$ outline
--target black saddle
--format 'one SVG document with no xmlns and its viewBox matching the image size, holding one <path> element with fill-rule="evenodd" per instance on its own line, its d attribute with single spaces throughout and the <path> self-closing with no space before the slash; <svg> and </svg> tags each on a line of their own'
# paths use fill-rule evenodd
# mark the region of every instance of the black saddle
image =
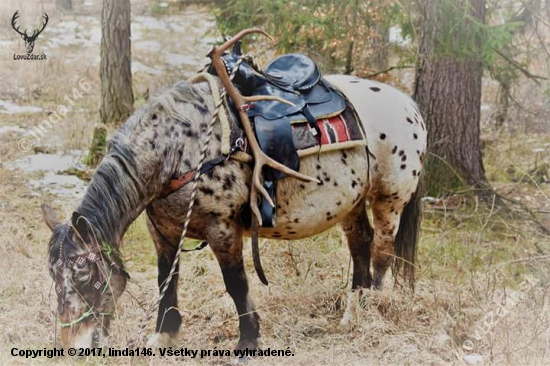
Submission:
<svg viewBox="0 0 550 366">
<path fill-rule="evenodd" d="M 259 145 L 268 156 L 294 170 L 298 171 L 300 167 L 300 161 L 293 141 L 291 123 L 306 122 L 310 125 L 312 133 L 320 145 L 321 133 L 317 123 L 318 119 L 339 114 L 345 109 L 346 105 L 341 95 L 332 88 L 328 82 L 323 79 L 317 65 L 307 56 L 300 54 L 289 54 L 280 56 L 274 60 L 262 71 L 256 67 L 251 59 L 242 55 L 240 41 L 234 47 L 231 53 L 224 55 L 222 59 L 230 76 L 241 58 L 242 59 L 233 79 L 233 83 L 243 96 L 268 95 L 280 97 L 292 103 L 292 105 L 274 101 L 263 101 L 255 102 L 247 112 L 250 119 L 254 126 Z M 274 182 L 286 176 L 282 172 L 268 168 L 264 168 L 264 184 L 270 192 L 275 192 Z M 262 202 L 262 213 L 264 226 L 273 226 L 273 221 L 269 216 L 270 208 L 266 207 L 266 202 Z M 210 67 L 208 71 L 216 75 L 214 68 Z M 233 114 L 238 117 L 238 112 Z"/>
</svg>

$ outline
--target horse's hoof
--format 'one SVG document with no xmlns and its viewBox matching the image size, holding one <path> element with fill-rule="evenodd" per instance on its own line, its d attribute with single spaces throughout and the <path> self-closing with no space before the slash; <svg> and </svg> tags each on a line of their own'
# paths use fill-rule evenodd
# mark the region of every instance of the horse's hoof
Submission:
<svg viewBox="0 0 550 366">
<path fill-rule="evenodd" d="M 372 282 L 372 285 L 373 289 L 380 291 L 383 289 L 383 284 L 384 274 L 379 272 L 375 270 Z"/>
<path fill-rule="evenodd" d="M 238 351 L 241 355 L 234 358 L 234 362 L 239 364 L 246 363 L 250 360 L 256 357 L 252 351 L 257 351 L 258 347 L 258 343 L 257 340 L 240 340 L 235 349 L 236 352 L 233 354 L 238 355 Z"/>
<path fill-rule="evenodd" d="M 173 346 L 174 344 L 173 340 L 175 336 L 176 335 L 171 333 L 165 332 L 161 333 L 156 333 L 152 336 L 151 336 L 146 345 L 149 348 L 167 348 Z"/>
</svg>

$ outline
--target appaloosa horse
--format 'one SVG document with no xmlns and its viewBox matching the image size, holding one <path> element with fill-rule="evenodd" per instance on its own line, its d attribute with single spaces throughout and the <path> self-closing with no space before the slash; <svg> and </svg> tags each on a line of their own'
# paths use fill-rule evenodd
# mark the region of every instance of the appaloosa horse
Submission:
<svg viewBox="0 0 550 366">
<path fill-rule="evenodd" d="M 209 84 L 180 82 L 142 107 L 110 138 L 107 155 L 98 168 L 81 202 L 68 223 L 60 223 L 49 206 L 43 205 L 45 221 L 53 233 L 49 246 L 50 272 L 56 284 L 63 347 L 93 347 L 106 335 L 116 300 L 124 290 L 127 279 L 119 250 L 120 243 L 129 225 L 146 209 L 147 223 L 158 254 L 159 286 L 165 281 L 173 261 L 186 216 L 192 185 L 187 185 L 167 197 L 163 197 L 163 190 L 172 177 L 197 167 L 205 130 L 215 108 Z M 390 86 L 349 76 L 329 76 L 328 80 L 345 94 L 355 107 L 363 124 L 372 156 L 368 156 L 365 148 L 355 148 L 302 158 L 300 173 L 321 177 L 320 182 L 303 182 L 289 176 L 278 183 L 277 227 L 260 229 L 260 237 L 290 240 L 308 237 L 341 223 L 345 232 L 353 263 L 352 289 L 376 287 L 381 288 L 384 274 L 394 258 L 409 277 L 414 277 L 413 266 L 420 219 L 420 195 L 418 187 L 426 145 L 426 130 L 418 109 L 410 98 Z M 243 237 L 249 232 L 242 214 L 249 212 L 249 193 L 252 169 L 248 164 L 229 159 L 201 177 L 187 236 L 207 241 L 219 263 L 227 291 L 234 300 L 239 316 L 240 338 L 236 349 L 256 348 L 259 335 L 259 321 L 251 301 L 243 261 Z M 181 325 L 177 302 L 177 275 L 160 303 L 155 338 L 158 344 L 176 335 Z M 216 123 L 206 157 L 210 159 L 220 154 L 221 127 Z M 367 200 L 372 210 L 373 226 L 369 223 L 366 210 Z"/>
</svg>

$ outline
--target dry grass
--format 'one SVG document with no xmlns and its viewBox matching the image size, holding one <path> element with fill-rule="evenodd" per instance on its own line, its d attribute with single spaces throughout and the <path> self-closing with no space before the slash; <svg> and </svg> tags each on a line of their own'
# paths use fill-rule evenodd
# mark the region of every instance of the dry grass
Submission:
<svg viewBox="0 0 550 366">
<path fill-rule="evenodd" d="M 349 254 L 340 230 L 336 228 L 313 238 L 292 242 L 265 241 L 261 246 L 264 267 L 270 282 L 270 287 L 263 286 L 254 274 L 249 247 L 245 250 L 246 265 L 250 276 L 252 296 L 262 319 L 262 347 L 281 349 L 291 348 L 295 355 L 292 359 L 270 358 L 253 360 L 251 364 L 272 365 L 286 363 L 301 365 L 428 365 L 464 364 L 464 356 L 481 354 L 485 365 L 550 364 L 548 353 L 550 313 L 548 299 L 550 242 L 525 215 L 519 212 L 512 214 L 481 206 L 465 192 L 434 205 L 426 205 L 419 254 L 418 282 L 415 293 L 394 286 L 390 277 L 384 292 L 364 291 L 361 303 L 354 303 L 352 323 L 345 328 L 339 324 L 347 303 L 350 280 Z M 78 202 L 30 188 L 25 182 L 42 174 L 8 169 L 4 163 L 26 156 L 17 147 L 18 133 L 0 133 L 0 282 L 0 364 L 28 364 L 27 360 L 10 357 L 9 350 L 13 347 L 33 349 L 52 348 L 56 343 L 55 297 L 47 271 L 46 248 L 49 232 L 42 221 L 38 205 L 44 201 L 53 201 L 66 218 Z M 0 68 L 0 80 L 8 80 L 0 92 L 0 98 L 47 109 L 58 106 L 80 78 L 86 77 L 92 85 L 92 91 L 77 103 L 77 108 L 55 127 L 42 143 L 60 151 L 86 148 L 97 116 L 99 84 L 96 67 L 89 62 L 97 53 L 97 48 L 76 46 L 47 51 L 56 56 L 30 73 L 29 64 L 10 62 Z M 225 291 L 219 268 L 210 250 L 184 254 L 182 259 L 179 295 L 183 324 L 178 346 L 196 349 L 233 349 L 238 337 L 237 317 L 232 301 Z M 536 133 L 524 126 L 522 131 L 496 133 L 486 126 L 484 131 L 486 168 L 489 177 L 500 193 L 523 203 L 539 214 L 541 221 L 548 223 L 550 186 L 517 177 L 532 170 L 534 163 L 549 162 L 548 134 L 541 134 L 538 123 Z M 121 348 L 136 334 L 139 321 L 156 298 L 156 256 L 141 216 L 126 233 L 123 252 L 132 278 L 120 302 L 117 316 L 112 326 L 111 347 Z M 189 73 L 191 69 L 167 69 L 161 78 L 138 72 L 133 76 L 139 104 L 148 89 L 152 93 Z M 197 361 L 158 358 L 123 358 L 79 360 L 80 364 L 224 364 L 230 360 L 213 357 Z M 193 42 L 187 42 L 183 51 L 178 34 L 168 34 L 157 31 L 146 32 L 141 38 L 159 41 L 163 50 L 175 53 L 194 53 Z M 29 129 L 46 117 L 44 113 L 24 115 L 0 115 L 0 127 L 13 124 Z M 501 306 L 507 301 L 507 314 L 478 341 L 473 336 L 488 314 L 503 315 Z M 53 1 L 43 1 L 52 23 L 97 14 L 80 6 L 76 15 L 63 17 L 53 9 Z M 163 62 L 160 53 L 135 50 L 134 57 L 148 66 Z M 526 275 L 539 281 L 517 300 L 517 294 Z M 72 364 L 72 358 L 51 360 L 37 359 L 34 364 Z M 4 14 L 11 14 L 20 2 L 9 1 L 0 6 Z M 150 11 L 145 1 L 136 1 L 134 10 L 137 15 Z M 1 33 L 0 37 L 11 40 L 11 33 Z M 547 148 L 543 153 L 533 153 L 534 148 Z M 81 59 L 69 59 L 78 50 Z M 149 324 L 147 335 L 153 334 L 153 324 Z M 177 22 L 179 15 L 169 15 Z"/>
</svg>

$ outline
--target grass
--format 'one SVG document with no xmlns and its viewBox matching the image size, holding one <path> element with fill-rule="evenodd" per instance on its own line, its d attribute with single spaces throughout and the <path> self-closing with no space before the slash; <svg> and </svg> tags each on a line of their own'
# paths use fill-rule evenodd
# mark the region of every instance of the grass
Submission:
<svg viewBox="0 0 550 366">
<path fill-rule="evenodd" d="M 470 193 L 464 191 L 433 204 L 425 203 L 421 237 L 418 254 L 418 279 L 414 293 L 395 285 L 388 277 L 384 291 L 363 291 L 361 303 L 354 301 L 352 322 L 346 328 L 339 324 L 347 304 L 351 278 L 349 253 L 340 228 L 335 228 L 315 237 L 293 242 L 261 241 L 262 264 L 271 285 L 264 287 L 254 273 L 249 242 L 245 246 L 245 262 L 251 285 L 251 295 L 261 316 L 262 348 L 291 349 L 296 355 L 288 359 L 272 358 L 257 359 L 250 364 L 277 365 L 283 362 L 300 365 L 436 365 L 463 364 L 464 356 L 481 354 L 486 365 L 548 364 L 550 360 L 547 351 L 550 339 L 548 294 L 550 241 L 518 206 L 511 204 L 512 212 L 507 213 L 480 205 Z M 25 182 L 41 174 L 8 169 L 4 163 L 26 156 L 17 147 L 18 134 L 0 134 L 0 271 L 0 364 L 79 364 L 84 365 L 225 364 L 228 360 L 211 356 L 200 360 L 144 358 L 26 360 L 10 357 L 12 347 L 34 349 L 59 347 L 55 296 L 47 269 L 47 243 L 51 234 L 42 221 L 39 205 L 43 202 L 54 202 L 62 219 L 69 218 L 78 201 L 52 195 L 42 190 L 32 190 Z M 91 92 L 76 103 L 76 107 L 46 135 L 40 144 L 60 152 L 88 148 L 94 125 L 98 121 L 99 83 L 97 70 L 86 62 L 97 50 L 80 48 L 82 59 L 74 63 L 62 57 L 77 51 L 68 48 L 61 51 L 57 58 L 30 73 L 20 64 L 10 63 L 0 70 L 0 80 L 10 81 L 0 92 L 0 99 L 55 109 L 83 76 L 92 84 Z M 225 291 L 219 267 L 210 249 L 182 254 L 179 285 L 179 306 L 184 321 L 177 346 L 197 349 L 232 349 L 238 340 L 238 321 L 232 300 Z M 549 225 L 550 189 L 548 184 L 521 178 L 534 167 L 535 161 L 549 163 L 548 149 L 537 157 L 533 150 L 550 144 L 549 131 L 529 126 L 526 119 L 523 128 L 516 127 L 498 132 L 486 126 L 483 131 L 485 165 L 488 177 L 498 192 L 529 207 L 543 224 Z M 123 255 L 132 278 L 119 304 L 117 315 L 112 324 L 110 346 L 121 349 L 137 333 L 140 322 L 157 297 L 156 254 L 142 214 L 130 227 L 124 238 Z M 185 78 L 178 69 L 159 77 L 138 73 L 134 79 L 136 98 L 143 98 L 150 87 L 151 94 L 174 81 Z M 0 126 L 11 125 L 32 128 L 45 118 L 45 114 L 9 115 L 0 113 Z M 180 36 L 153 31 L 143 38 L 158 40 L 167 51 L 176 53 Z M 506 315 L 478 340 L 473 337 L 488 314 L 499 314 L 504 304 L 508 304 Z M 132 56 L 149 66 L 161 62 L 160 55 L 137 51 Z M 521 286 L 527 276 L 537 279 L 537 284 L 525 291 Z M 136 2 L 134 9 L 150 10 L 150 3 Z M 54 17 L 53 1 L 46 1 L 46 12 Z M 14 91 L 26 87 L 24 96 L 14 97 Z M 518 301 L 512 301 L 519 290 L 526 295 Z M 153 333 L 153 323 L 147 326 L 145 337 Z M 186 48 L 186 52 L 206 52 Z"/>
</svg>

